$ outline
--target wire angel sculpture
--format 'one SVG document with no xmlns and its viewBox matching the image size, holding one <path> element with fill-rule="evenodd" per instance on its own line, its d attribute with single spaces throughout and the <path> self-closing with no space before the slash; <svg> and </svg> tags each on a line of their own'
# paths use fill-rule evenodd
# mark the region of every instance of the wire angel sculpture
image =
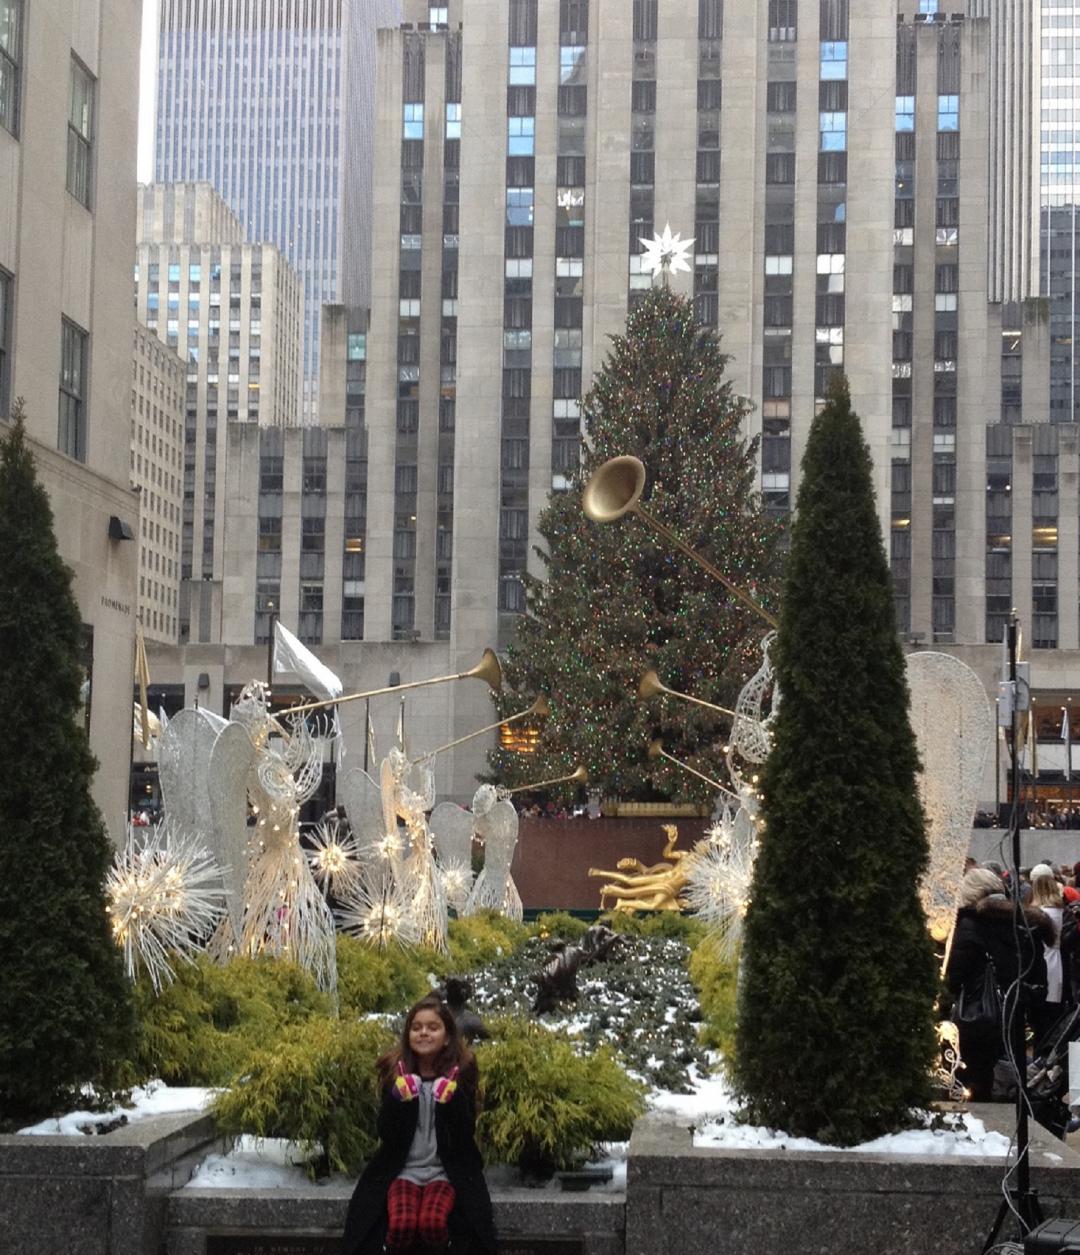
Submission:
<svg viewBox="0 0 1080 1255">
<path fill-rule="evenodd" d="M 510 872 L 518 837 L 519 818 L 513 803 L 489 783 L 478 787 L 472 801 L 475 832 L 484 845 L 484 864 L 469 893 L 464 913 L 468 915 L 484 909 L 494 910 L 520 922 L 524 915 L 521 898 Z"/>
<path fill-rule="evenodd" d="M 117 852 L 105 881 L 107 908 L 115 941 L 122 947 L 128 976 L 133 980 L 144 970 L 156 992 L 174 979 L 172 958 L 192 963 L 195 954 L 201 950 L 225 913 L 222 871 L 196 834 L 185 832 L 168 819 L 150 829 L 129 829 L 125 846 Z"/>
<path fill-rule="evenodd" d="M 950 935 L 955 917 L 960 879 L 969 845 L 985 762 L 992 746 L 995 729 L 993 713 L 982 684 L 975 672 L 954 657 L 935 651 L 912 652 L 907 659 L 911 722 L 922 766 L 917 782 L 926 818 L 930 860 L 919 889 L 930 928 L 941 941 Z"/>
</svg>

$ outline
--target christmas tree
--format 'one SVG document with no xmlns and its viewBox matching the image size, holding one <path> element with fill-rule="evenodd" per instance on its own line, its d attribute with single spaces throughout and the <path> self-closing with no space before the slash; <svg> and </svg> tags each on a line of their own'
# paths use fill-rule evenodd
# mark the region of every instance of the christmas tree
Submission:
<svg viewBox="0 0 1080 1255">
<path fill-rule="evenodd" d="M 581 408 L 587 440 L 580 469 L 566 491 L 554 493 L 539 522 L 545 578 L 525 576 L 527 612 L 520 620 L 516 643 L 507 651 L 504 694 L 496 701 L 502 718 L 524 708 L 538 692 L 548 695 L 552 712 L 541 723 L 534 753 L 499 748 L 491 754 L 492 778 L 508 786 L 567 775 L 584 764 L 592 785 L 624 799 L 662 796 L 704 800 L 716 791 L 678 768 L 645 756 L 651 738 L 661 736 L 666 750 L 714 779 L 722 772 L 720 749 L 729 726 L 727 718 L 675 698 L 636 699 L 642 673 L 654 668 L 666 686 L 728 707 L 760 660 L 758 645 L 768 626 L 688 557 L 681 556 L 633 516 L 601 527 L 582 513 L 582 489 L 595 469 L 614 455 L 632 454 L 644 461 L 648 476 L 643 501 L 649 511 L 719 568 L 736 585 L 766 602 L 777 577 L 780 527 L 761 512 L 754 487 L 756 447 L 741 433 L 749 406 L 732 392 L 716 333 L 696 325 L 689 300 L 658 286 L 629 314 L 625 335 L 614 337 L 612 348 Z"/>
<path fill-rule="evenodd" d="M 775 663 L 782 700 L 762 781 L 765 820 L 744 929 L 734 1079 L 752 1121 L 838 1144 L 854 1144 L 903 1126 L 929 1098 L 929 1072 L 934 1050 L 932 1007 L 936 988 L 935 964 L 917 885 L 929 858 L 916 784 L 917 753 L 908 718 L 905 665 L 896 632 L 890 577 L 875 507 L 869 452 L 841 379 L 808 436 L 783 595 Z"/>
<path fill-rule="evenodd" d="M 46 1113 L 85 1081 L 110 1082 L 116 1062 L 127 1054 L 133 1020 L 130 991 L 108 924 L 102 885 L 113 851 L 89 788 L 95 767 L 83 725 L 80 653 L 81 617 L 71 590 L 71 574 L 58 555 L 49 503 L 25 440 L 21 404 L 15 404 L 12 423 L 0 442 L 0 705 L 13 725 L 0 782 L 0 1109 L 8 1117 Z"/>
</svg>

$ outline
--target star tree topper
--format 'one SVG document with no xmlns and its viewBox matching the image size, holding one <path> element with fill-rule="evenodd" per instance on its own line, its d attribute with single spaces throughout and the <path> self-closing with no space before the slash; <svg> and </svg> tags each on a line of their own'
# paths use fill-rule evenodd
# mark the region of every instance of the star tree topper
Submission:
<svg viewBox="0 0 1080 1255">
<path fill-rule="evenodd" d="M 655 277 L 659 273 L 666 284 L 671 274 L 681 271 L 692 272 L 687 259 L 694 242 L 693 238 L 683 241 L 680 233 L 673 234 L 667 222 L 662 234 L 655 234 L 651 240 L 639 236 L 643 248 L 642 269 Z"/>
</svg>

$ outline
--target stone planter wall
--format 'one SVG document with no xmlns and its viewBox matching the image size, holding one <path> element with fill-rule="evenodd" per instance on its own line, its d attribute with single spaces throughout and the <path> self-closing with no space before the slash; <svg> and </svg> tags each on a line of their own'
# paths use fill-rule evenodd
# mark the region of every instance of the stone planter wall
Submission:
<svg viewBox="0 0 1080 1255">
<path fill-rule="evenodd" d="M 967 1255 L 980 1250 L 1000 1204 L 1004 1160 L 969 1157 L 876 1156 L 846 1152 L 799 1152 L 694 1148 L 691 1129 L 673 1119 L 650 1114 L 636 1124 L 627 1175 L 626 1255 L 820 1255 L 824 1252 L 875 1255 Z M 1032 1124 L 1031 1180 L 1047 1215 L 1080 1216 L 1080 1156 Z M 972 1108 L 988 1127 L 1011 1133 L 1011 1108 L 997 1105 Z M 1015 1226 L 1003 1228 L 999 1240 L 1015 1237 Z"/>
<path fill-rule="evenodd" d="M 0 1250 L 6 1255 L 158 1255 L 164 1246 L 166 1205 L 169 1195 L 186 1183 L 199 1159 L 223 1146 L 211 1117 L 185 1115 L 150 1118 L 101 1136 L 0 1136 Z"/>
</svg>

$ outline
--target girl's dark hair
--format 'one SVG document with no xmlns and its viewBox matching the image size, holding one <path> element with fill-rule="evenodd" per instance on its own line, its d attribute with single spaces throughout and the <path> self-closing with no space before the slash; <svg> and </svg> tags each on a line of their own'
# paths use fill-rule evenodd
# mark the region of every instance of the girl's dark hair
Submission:
<svg viewBox="0 0 1080 1255">
<path fill-rule="evenodd" d="M 406 1072 L 419 1073 L 419 1066 L 409 1042 L 410 1032 L 415 1017 L 422 1010 L 434 1011 L 443 1023 L 447 1035 L 445 1045 L 434 1061 L 437 1075 L 445 1075 L 456 1065 L 459 1070 L 458 1083 L 475 1097 L 477 1078 L 476 1059 L 462 1037 L 456 1021 L 443 999 L 435 992 L 419 1000 L 406 1014 L 400 1043 L 378 1059 L 376 1064 L 380 1082 L 384 1086 L 391 1085 L 399 1062 L 403 1064 Z"/>
</svg>

